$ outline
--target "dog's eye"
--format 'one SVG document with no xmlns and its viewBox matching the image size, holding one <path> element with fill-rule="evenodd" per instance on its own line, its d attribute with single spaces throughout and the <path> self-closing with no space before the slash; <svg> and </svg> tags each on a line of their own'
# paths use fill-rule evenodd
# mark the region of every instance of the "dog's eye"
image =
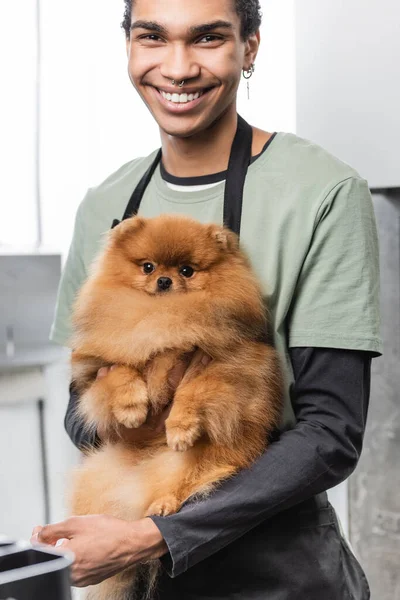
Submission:
<svg viewBox="0 0 400 600">
<path fill-rule="evenodd" d="M 182 268 L 181 266 L 179 273 L 185 277 L 188 278 L 192 277 L 194 273 L 194 269 L 192 267 L 188 266 L 183 266 Z"/>
<path fill-rule="evenodd" d="M 145 274 L 150 274 L 155 270 L 155 266 L 151 263 L 148 262 L 143 264 L 143 270 Z"/>
</svg>

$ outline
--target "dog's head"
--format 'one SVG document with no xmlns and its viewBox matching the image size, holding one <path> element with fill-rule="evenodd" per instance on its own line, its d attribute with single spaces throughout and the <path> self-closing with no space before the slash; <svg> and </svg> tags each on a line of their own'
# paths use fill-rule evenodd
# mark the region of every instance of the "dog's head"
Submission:
<svg viewBox="0 0 400 600">
<path fill-rule="evenodd" d="M 228 229 L 212 224 L 202 224 L 192 219 L 181 216 L 164 215 L 151 219 L 133 217 L 122 222 L 110 232 L 110 242 L 106 251 L 107 270 L 123 284 L 153 295 L 176 293 L 185 293 L 195 290 L 204 289 L 211 284 L 210 275 L 225 267 L 239 254 L 239 244 L 238 237 Z"/>
</svg>

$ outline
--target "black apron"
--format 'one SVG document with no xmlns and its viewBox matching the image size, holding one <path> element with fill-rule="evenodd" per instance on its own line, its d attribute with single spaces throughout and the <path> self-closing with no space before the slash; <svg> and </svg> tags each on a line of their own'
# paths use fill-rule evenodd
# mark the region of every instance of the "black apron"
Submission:
<svg viewBox="0 0 400 600">
<path fill-rule="evenodd" d="M 251 126 L 245 120 L 238 116 L 238 124 L 236 134 L 232 146 L 229 162 L 225 187 L 224 204 L 224 213 L 223 217 L 224 225 L 239 235 L 240 231 L 243 196 L 243 191 L 248 168 L 250 164 L 252 156 L 252 141 L 253 135 Z M 122 220 L 126 219 L 137 214 L 145 191 L 157 167 L 161 160 L 162 153 L 160 149 L 153 163 L 143 176 L 138 185 L 132 194 L 124 213 Z M 114 227 L 120 223 L 116 218 L 111 226 Z"/>
<path fill-rule="evenodd" d="M 368 600 L 370 596 L 367 580 L 361 568 L 340 532 L 336 515 L 324 492 L 264 522 L 222 550 L 202 561 L 174 579 L 162 569 L 155 596 L 155 600 Z M 252 128 L 239 115 L 237 130 L 232 146 L 225 187 L 223 224 L 240 235 L 244 183 L 252 155 Z M 122 219 L 129 218 L 137 213 L 144 193 L 161 159 L 161 149 L 153 163 L 144 175 L 131 196 Z M 139 589 L 135 599 L 140 600 L 144 591 Z M 113 227 L 119 224 L 120 220 L 114 220 Z"/>
</svg>

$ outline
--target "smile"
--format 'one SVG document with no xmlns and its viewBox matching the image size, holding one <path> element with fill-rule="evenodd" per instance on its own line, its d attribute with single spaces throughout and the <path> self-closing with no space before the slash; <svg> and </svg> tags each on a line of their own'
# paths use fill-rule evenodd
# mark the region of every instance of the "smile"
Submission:
<svg viewBox="0 0 400 600">
<path fill-rule="evenodd" d="M 165 109 L 172 113 L 180 114 L 181 115 L 194 109 L 198 106 L 209 93 L 211 91 L 216 88 L 206 88 L 197 91 L 183 92 L 179 93 L 174 91 L 166 91 L 160 88 L 152 87 L 154 93 Z"/>
<path fill-rule="evenodd" d="M 200 96 L 204 94 L 204 92 L 199 92 L 192 94 L 181 93 L 181 94 L 176 93 L 170 94 L 172 93 L 167 93 L 161 90 L 158 90 L 165 100 L 170 101 L 177 104 L 183 104 L 197 100 Z"/>
</svg>

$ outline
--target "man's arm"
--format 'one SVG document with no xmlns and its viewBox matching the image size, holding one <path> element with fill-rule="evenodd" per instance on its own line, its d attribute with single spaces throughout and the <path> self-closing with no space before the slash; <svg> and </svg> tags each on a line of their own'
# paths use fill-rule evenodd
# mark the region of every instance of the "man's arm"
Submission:
<svg viewBox="0 0 400 600">
<path fill-rule="evenodd" d="M 253 466 L 224 483 L 206 500 L 186 503 L 179 513 L 166 517 L 150 517 L 159 529 L 169 548 L 169 553 L 162 560 L 169 574 L 174 577 L 228 545 L 264 520 L 314 495 L 337 485 L 349 476 L 357 464 L 361 451 L 369 399 L 371 355 L 367 352 L 318 348 L 294 348 L 290 352 L 295 378 L 295 383 L 292 390 L 292 402 L 297 421 L 295 428 L 282 434 L 279 440 L 273 443 Z"/>
<path fill-rule="evenodd" d="M 169 551 L 162 559 L 165 568 L 173 578 L 226 546 L 266 519 L 316 494 L 335 486 L 349 476 L 356 466 L 361 451 L 369 399 L 371 354 L 366 352 L 320 348 L 294 348 L 290 352 L 295 378 L 292 394 L 292 402 L 297 421 L 296 428 L 283 433 L 278 441 L 273 442 L 251 469 L 245 470 L 223 484 L 206 500 L 186 503 L 179 513 L 166 517 L 150 517 L 157 528 L 150 533 L 156 539 L 155 531 L 160 531 L 159 542 L 165 541 Z M 82 426 L 72 412 L 69 431 L 78 432 Z M 147 532 L 149 519 L 143 519 L 140 524 Z M 145 535 L 139 543 L 145 551 L 146 539 Z M 98 528 L 94 522 L 93 537 Z"/>
<path fill-rule="evenodd" d="M 145 518 L 130 524 L 122 520 L 100 515 L 73 518 L 58 524 L 35 528 L 32 541 L 54 544 L 59 538 L 66 538 L 61 546 L 74 551 L 76 557 L 73 574 L 73 584 L 83 586 L 97 583 L 130 565 L 160 557 L 170 575 L 175 576 L 226 546 L 267 518 L 311 496 L 337 484 L 348 476 L 354 468 L 360 455 L 368 405 L 370 373 L 370 355 L 366 352 L 305 348 L 290 351 L 296 380 L 293 391 L 293 405 L 298 421 L 296 428 L 282 434 L 279 441 L 272 443 L 266 452 L 251 469 L 243 471 L 222 485 L 206 500 L 194 503 L 189 502 L 174 516 Z"/>
</svg>

